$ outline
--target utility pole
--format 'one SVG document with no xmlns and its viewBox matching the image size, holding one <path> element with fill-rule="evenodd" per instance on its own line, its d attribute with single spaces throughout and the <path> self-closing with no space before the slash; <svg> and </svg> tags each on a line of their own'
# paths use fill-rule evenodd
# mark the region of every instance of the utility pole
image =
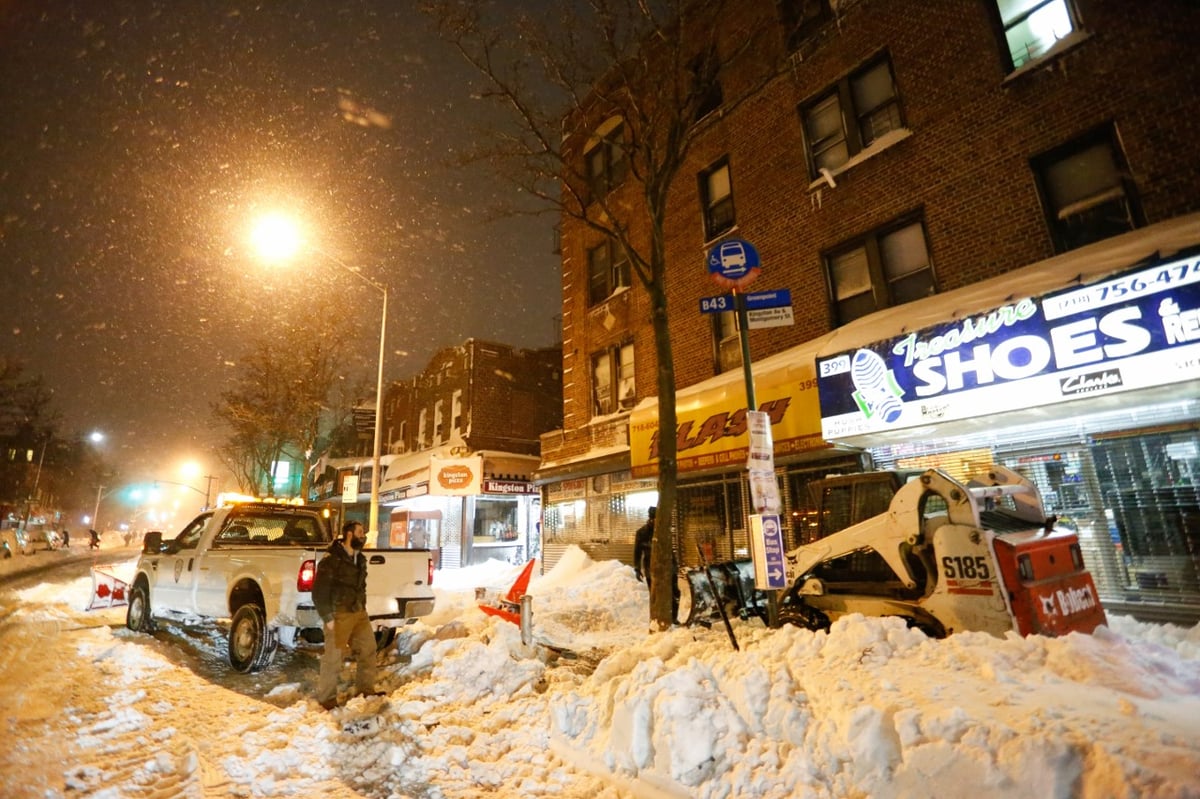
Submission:
<svg viewBox="0 0 1200 799">
<path fill-rule="evenodd" d="M 208 510 L 211 506 L 210 498 L 211 496 L 211 489 L 213 480 L 217 479 L 216 476 L 210 475 L 206 475 L 203 477 L 206 481 L 205 497 L 204 510 Z"/>
</svg>

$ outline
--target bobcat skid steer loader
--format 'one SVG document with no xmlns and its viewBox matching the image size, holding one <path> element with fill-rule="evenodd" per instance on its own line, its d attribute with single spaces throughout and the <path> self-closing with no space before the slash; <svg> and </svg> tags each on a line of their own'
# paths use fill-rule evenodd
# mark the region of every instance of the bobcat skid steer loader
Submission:
<svg viewBox="0 0 1200 799">
<path fill-rule="evenodd" d="M 906 483 L 898 473 L 878 472 L 827 478 L 834 488 L 861 491 L 867 498 L 893 492 L 885 510 L 827 535 L 831 506 L 817 504 L 818 538 L 785 553 L 787 589 L 781 592 L 778 614 L 780 622 L 824 630 L 840 616 L 856 613 L 872 616 L 898 616 L 935 638 L 966 629 L 1002 636 L 1006 633 L 1060 635 L 1073 631 L 1088 633 L 1107 622 L 1092 579 L 1083 562 L 1076 533 L 1055 527 L 1056 518 L 1045 516 L 1039 493 L 1030 481 L 1003 466 L 994 465 L 964 484 L 937 469 L 928 470 Z M 705 622 L 721 605 L 733 615 L 766 617 L 767 595 L 754 587 L 753 565 L 749 560 L 718 564 L 688 572 L 692 606 L 688 622 Z"/>
</svg>

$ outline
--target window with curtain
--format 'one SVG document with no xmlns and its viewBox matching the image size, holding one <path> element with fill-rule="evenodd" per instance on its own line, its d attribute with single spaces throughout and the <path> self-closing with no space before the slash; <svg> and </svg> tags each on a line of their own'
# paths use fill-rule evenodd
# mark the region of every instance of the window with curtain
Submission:
<svg viewBox="0 0 1200 799">
<path fill-rule="evenodd" d="M 903 128 L 904 124 L 890 60 L 885 54 L 840 81 L 810 103 L 800 107 L 811 177 L 818 177 L 822 168 L 834 171 L 891 131 Z"/>
<path fill-rule="evenodd" d="M 909 302 L 929 295 L 937 291 L 923 224 L 919 221 L 910 221 L 875 230 L 826 256 L 835 324 L 842 325 L 880 309 Z"/>
</svg>

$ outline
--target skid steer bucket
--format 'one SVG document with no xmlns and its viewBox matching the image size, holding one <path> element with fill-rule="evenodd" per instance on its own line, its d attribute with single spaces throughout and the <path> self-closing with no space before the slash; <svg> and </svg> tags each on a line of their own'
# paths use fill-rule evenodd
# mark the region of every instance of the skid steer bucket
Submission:
<svg viewBox="0 0 1200 799">
<path fill-rule="evenodd" d="M 123 580 L 108 572 L 94 567 L 91 571 L 93 583 L 93 589 L 91 601 L 86 610 L 102 609 L 128 605 L 128 584 Z"/>
<path fill-rule="evenodd" d="M 765 622 L 767 618 L 767 596 L 755 588 L 753 563 L 749 560 L 738 560 L 711 564 L 688 571 L 686 576 L 690 594 L 689 612 L 685 624 L 706 624 L 721 617 L 719 607 L 724 607 L 730 617 L 736 616 L 744 620 L 756 616 Z"/>
</svg>

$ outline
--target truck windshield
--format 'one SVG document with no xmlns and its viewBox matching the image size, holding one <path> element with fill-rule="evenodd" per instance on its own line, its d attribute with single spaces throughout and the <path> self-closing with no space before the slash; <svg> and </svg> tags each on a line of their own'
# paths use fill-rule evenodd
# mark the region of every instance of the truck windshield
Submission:
<svg viewBox="0 0 1200 799">
<path fill-rule="evenodd" d="M 221 530 L 216 537 L 216 542 L 232 544 L 267 544 L 284 546 L 291 545 L 309 546 L 324 543 L 327 539 L 318 520 L 311 516 L 249 511 L 230 514 Z"/>
</svg>

